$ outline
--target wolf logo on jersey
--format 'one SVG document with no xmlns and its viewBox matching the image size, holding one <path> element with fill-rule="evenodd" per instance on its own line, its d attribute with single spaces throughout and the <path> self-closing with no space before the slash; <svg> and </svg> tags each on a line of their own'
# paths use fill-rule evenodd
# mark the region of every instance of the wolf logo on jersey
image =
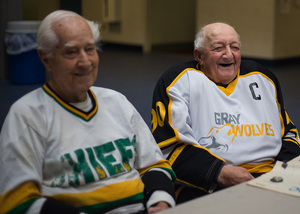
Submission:
<svg viewBox="0 0 300 214">
<path fill-rule="evenodd" d="M 207 137 L 204 137 L 200 138 L 199 142 L 198 140 L 199 145 L 200 145 L 209 149 L 222 149 L 223 146 L 226 152 L 227 150 L 228 152 L 228 145 L 226 144 L 222 144 L 218 143 L 215 137 L 211 135 Z"/>
</svg>

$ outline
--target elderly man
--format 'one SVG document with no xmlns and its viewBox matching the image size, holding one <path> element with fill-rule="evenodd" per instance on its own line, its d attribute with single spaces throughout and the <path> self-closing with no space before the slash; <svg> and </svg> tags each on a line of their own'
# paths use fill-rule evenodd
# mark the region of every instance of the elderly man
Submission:
<svg viewBox="0 0 300 214">
<path fill-rule="evenodd" d="M 240 43 L 239 36 L 234 28 L 224 23 L 213 23 L 203 27 L 196 36 L 194 54 L 195 60 L 173 66 L 165 72 L 159 80 L 154 91 L 152 109 L 152 131 L 166 158 L 170 160 L 171 165 L 177 176 L 176 188 L 177 202 L 180 203 L 213 191 L 219 189 L 248 181 L 261 174 L 271 170 L 276 160 L 287 161 L 300 155 L 298 132 L 285 110 L 281 91 L 277 79 L 269 70 L 254 62 L 241 60 Z"/>
<path fill-rule="evenodd" d="M 98 69 L 98 57 L 96 45 L 99 39 L 99 30 L 97 24 L 86 20 L 82 17 L 75 13 L 66 11 L 55 11 L 47 16 L 42 22 L 37 35 L 39 57 L 51 74 L 49 82 L 42 87 L 24 96 L 13 105 L 8 114 L 1 133 L 0 142 L 0 213 L 64 213 L 142 213 L 147 209 L 148 213 L 154 213 L 175 205 L 172 179 L 176 178 L 167 160 L 165 160 L 148 127 L 135 109 L 123 95 L 111 90 L 92 86 L 96 80 Z"/>
</svg>

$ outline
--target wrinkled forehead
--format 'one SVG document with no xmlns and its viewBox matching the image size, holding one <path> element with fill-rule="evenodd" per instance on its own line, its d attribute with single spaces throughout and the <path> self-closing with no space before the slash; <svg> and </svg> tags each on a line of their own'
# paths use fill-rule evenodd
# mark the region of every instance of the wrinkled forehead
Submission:
<svg viewBox="0 0 300 214">
<path fill-rule="evenodd" d="M 80 17 L 68 17 L 61 20 L 59 20 L 53 23 L 52 27 L 57 37 L 58 37 L 59 43 L 66 43 L 71 40 L 75 38 L 85 37 L 87 39 L 91 40 L 93 43 L 93 39 L 91 30 L 88 24 L 85 20 Z"/>
<path fill-rule="evenodd" d="M 210 43 L 221 42 L 226 42 L 234 43 L 232 42 L 240 43 L 239 40 L 239 38 L 237 32 L 231 26 L 224 24 L 213 24 L 215 25 L 210 25 L 205 29 L 206 31 L 206 42 Z"/>
</svg>

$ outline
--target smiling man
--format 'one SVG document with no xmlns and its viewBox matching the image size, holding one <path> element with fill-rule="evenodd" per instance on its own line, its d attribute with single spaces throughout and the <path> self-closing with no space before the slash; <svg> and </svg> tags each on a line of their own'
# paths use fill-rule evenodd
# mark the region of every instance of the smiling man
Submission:
<svg viewBox="0 0 300 214">
<path fill-rule="evenodd" d="M 97 46 L 100 36 L 98 24 L 87 20 L 74 12 L 59 10 L 51 13 L 43 20 L 37 34 L 38 50 L 39 56 L 51 75 L 49 82 L 37 89 L 25 95 L 13 104 L 6 118 L 0 137 L 0 213 L 36 214 L 115 213 L 154 213 L 175 206 L 173 181 L 176 177 L 167 160 L 165 160 L 148 127 L 140 115 L 128 100 L 121 94 L 113 90 L 93 86 L 97 77 L 99 60 Z"/>
<path fill-rule="evenodd" d="M 194 48 L 194 54 L 195 58 L 199 63 L 201 69 L 209 79 L 216 83 L 223 84 L 228 84 L 237 76 L 239 69 L 241 61 L 240 45 L 239 36 L 232 27 L 222 23 L 216 23 L 208 25 L 200 32 L 201 34 L 205 32 L 206 36 L 204 38 L 204 47 Z"/>
<path fill-rule="evenodd" d="M 152 132 L 165 156 L 169 160 L 177 176 L 176 185 L 177 203 L 181 203 L 217 190 L 250 180 L 272 169 L 276 160 L 287 161 L 300 155 L 300 149 L 297 129 L 289 118 L 284 108 L 282 95 L 278 81 L 274 75 L 266 68 L 252 61 L 241 60 L 241 44 L 239 36 L 233 27 L 224 23 L 213 23 L 205 26 L 197 33 L 194 45 L 194 56 L 195 60 L 175 65 L 167 70 L 159 80 L 154 90 L 152 108 Z"/>
</svg>

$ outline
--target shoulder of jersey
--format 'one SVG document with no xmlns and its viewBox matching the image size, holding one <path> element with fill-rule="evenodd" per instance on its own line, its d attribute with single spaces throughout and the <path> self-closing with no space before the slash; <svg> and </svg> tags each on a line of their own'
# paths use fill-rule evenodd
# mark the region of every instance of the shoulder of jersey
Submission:
<svg viewBox="0 0 300 214">
<path fill-rule="evenodd" d="M 160 78 L 159 82 L 162 81 L 166 83 L 166 82 L 170 83 L 181 73 L 186 69 L 190 68 L 193 69 L 197 69 L 197 61 L 193 60 L 191 61 L 185 62 L 176 64 L 170 67 L 164 72 Z"/>
<path fill-rule="evenodd" d="M 246 74 L 252 72 L 259 72 L 263 73 L 268 76 L 271 75 L 272 75 L 272 73 L 269 69 L 262 65 L 252 60 L 242 60 L 241 63 L 240 69 L 240 73 L 241 75 Z"/>
</svg>

